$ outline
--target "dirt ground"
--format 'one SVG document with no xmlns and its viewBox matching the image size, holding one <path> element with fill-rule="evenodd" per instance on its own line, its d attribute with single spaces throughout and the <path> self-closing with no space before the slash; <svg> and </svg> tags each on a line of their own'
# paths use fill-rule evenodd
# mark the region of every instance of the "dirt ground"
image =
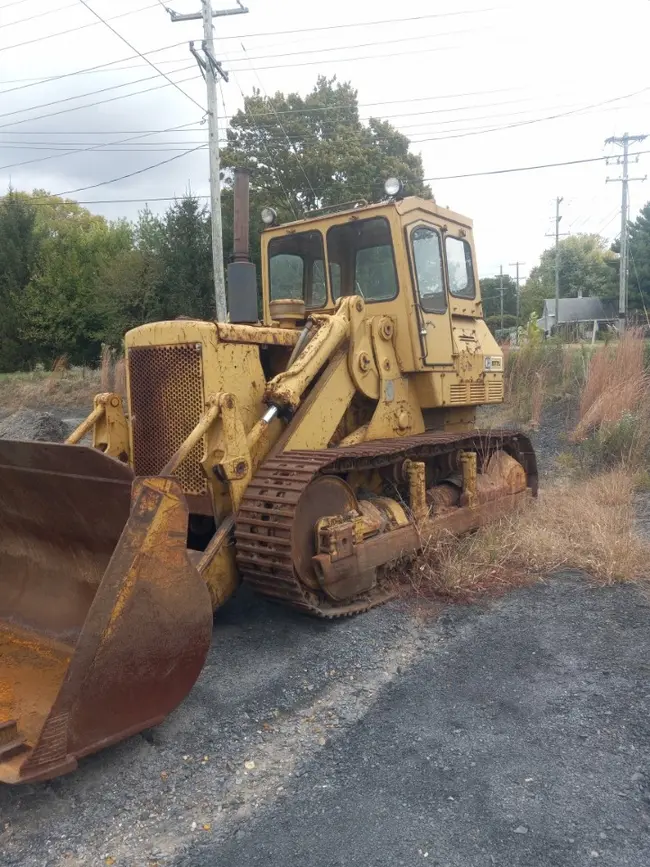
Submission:
<svg viewBox="0 0 650 867">
<path fill-rule="evenodd" d="M 595 864 L 647 866 L 650 847 L 650 639 L 648 598 L 634 587 L 597 588 L 582 576 L 564 575 L 481 605 L 440 608 L 422 603 L 393 603 L 357 618 L 324 624 L 271 605 L 244 591 L 217 613 L 209 661 L 191 695 L 160 727 L 83 761 L 75 773 L 48 783 L 0 788 L 0 864 L 15 867 L 51 867 L 104 864 L 119 867 L 212 867 L 216 865 L 411 865 L 419 862 L 448 867 L 482 865 L 545 867 Z M 562 448 L 549 423 L 536 437 L 544 470 Z"/>
</svg>

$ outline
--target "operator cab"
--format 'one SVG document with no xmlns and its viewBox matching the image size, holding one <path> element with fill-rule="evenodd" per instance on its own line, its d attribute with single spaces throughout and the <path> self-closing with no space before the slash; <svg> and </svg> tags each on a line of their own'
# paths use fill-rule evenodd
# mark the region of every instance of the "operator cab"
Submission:
<svg viewBox="0 0 650 867">
<path fill-rule="evenodd" d="M 269 288 L 271 302 L 287 299 L 303 300 L 307 311 L 331 309 L 340 297 L 358 294 L 367 301 L 387 301 L 398 295 L 398 280 L 389 220 L 382 216 L 371 216 L 366 219 L 358 218 L 353 221 L 331 225 L 325 229 L 298 231 L 270 239 L 268 247 Z"/>
</svg>

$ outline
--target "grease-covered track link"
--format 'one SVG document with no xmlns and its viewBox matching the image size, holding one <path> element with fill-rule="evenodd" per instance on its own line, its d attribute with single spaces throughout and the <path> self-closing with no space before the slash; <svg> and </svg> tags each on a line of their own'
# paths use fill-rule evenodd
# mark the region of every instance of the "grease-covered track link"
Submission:
<svg viewBox="0 0 650 867">
<path fill-rule="evenodd" d="M 472 450 L 485 458 L 495 449 L 504 449 L 519 461 L 526 471 L 529 487 L 535 495 L 537 491 L 537 469 L 535 456 L 529 438 L 518 432 L 507 429 L 458 434 L 431 432 L 403 439 L 376 440 L 349 447 L 314 451 L 296 451 L 283 453 L 265 462 L 247 489 L 236 518 L 235 533 L 238 567 L 244 580 L 262 595 L 318 617 L 331 618 L 356 614 L 387 601 L 392 595 L 391 588 L 380 581 L 372 590 L 340 605 L 326 599 L 316 586 L 308 588 L 294 569 L 295 546 L 292 532 L 300 498 L 310 483 L 320 475 L 343 475 L 352 470 L 378 469 L 400 463 L 407 458 L 420 461 L 442 461 L 461 450 Z"/>
</svg>

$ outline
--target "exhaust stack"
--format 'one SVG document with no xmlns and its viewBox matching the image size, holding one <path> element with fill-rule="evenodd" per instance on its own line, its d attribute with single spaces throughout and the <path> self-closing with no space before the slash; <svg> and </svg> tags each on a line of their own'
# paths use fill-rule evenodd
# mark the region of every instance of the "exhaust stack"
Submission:
<svg viewBox="0 0 650 867">
<path fill-rule="evenodd" d="M 250 174 L 248 169 L 236 168 L 234 172 L 234 219 L 233 262 L 249 262 L 249 236 L 250 214 Z"/>
<path fill-rule="evenodd" d="M 254 323 L 258 321 L 258 298 L 256 269 L 249 257 L 249 227 L 250 223 L 249 206 L 249 186 L 250 174 L 248 170 L 243 168 L 236 168 L 234 174 L 234 188 L 233 249 L 232 260 L 228 267 L 228 281 L 227 290 L 230 319 L 231 323 Z"/>
</svg>

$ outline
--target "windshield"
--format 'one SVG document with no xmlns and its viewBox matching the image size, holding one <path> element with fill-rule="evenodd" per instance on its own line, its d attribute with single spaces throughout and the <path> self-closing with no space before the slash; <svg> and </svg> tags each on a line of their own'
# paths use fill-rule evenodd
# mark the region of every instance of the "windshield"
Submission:
<svg viewBox="0 0 650 867">
<path fill-rule="evenodd" d="M 335 300 L 342 295 L 360 294 L 366 301 L 384 301 L 396 297 L 398 288 L 390 226 L 386 218 L 378 217 L 373 219 L 355 221 L 332 227 L 327 234 L 328 255 L 333 296 Z"/>
<path fill-rule="evenodd" d="M 304 300 L 306 308 L 316 308 L 325 306 L 327 298 L 325 274 L 323 237 L 320 232 L 310 231 L 272 239 L 269 244 L 269 259 L 270 293 L 271 300 L 286 299 L 299 299 Z"/>
</svg>

